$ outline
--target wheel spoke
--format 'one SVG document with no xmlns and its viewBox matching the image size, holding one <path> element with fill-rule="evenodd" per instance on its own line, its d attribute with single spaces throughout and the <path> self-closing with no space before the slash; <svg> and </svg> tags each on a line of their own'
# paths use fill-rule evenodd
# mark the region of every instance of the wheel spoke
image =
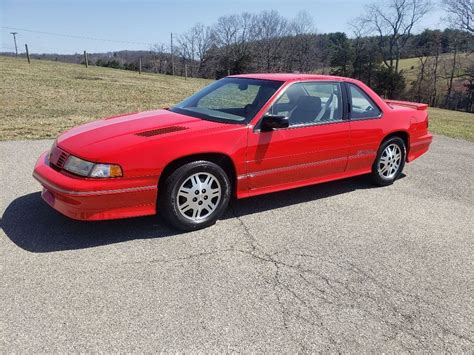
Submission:
<svg viewBox="0 0 474 355">
<path fill-rule="evenodd" d="M 190 204 L 183 204 L 183 205 L 179 207 L 179 210 L 183 213 L 184 213 L 191 209 L 192 208 Z"/>
<path fill-rule="evenodd" d="M 201 208 L 197 208 L 193 210 L 192 218 L 193 217 L 195 219 L 199 217 L 201 210 Z"/>
<path fill-rule="evenodd" d="M 201 184 L 202 184 L 200 180 L 198 175 L 196 174 L 197 175 L 193 175 L 191 179 L 192 179 L 193 188 L 200 188 Z"/>
<path fill-rule="evenodd" d="M 214 206 L 209 202 L 205 204 L 202 207 L 203 210 L 207 210 L 208 214 L 212 213 L 214 210 Z"/>
<path fill-rule="evenodd" d="M 181 187 L 179 191 L 179 194 L 183 196 L 183 197 L 187 197 L 188 196 L 185 196 L 190 194 L 192 190 L 189 188 Z"/>
<path fill-rule="evenodd" d="M 209 188 L 211 185 L 213 181 L 213 177 L 210 175 L 208 176 L 207 176 L 205 180 L 202 184 L 204 186 Z"/>
</svg>

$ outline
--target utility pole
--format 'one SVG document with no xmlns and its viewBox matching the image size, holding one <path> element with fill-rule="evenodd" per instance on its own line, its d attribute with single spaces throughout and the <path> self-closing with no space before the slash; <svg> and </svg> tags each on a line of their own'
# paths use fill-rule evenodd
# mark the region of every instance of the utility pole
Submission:
<svg viewBox="0 0 474 355">
<path fill-rule="evenodd" d="M 171 31 L 171 46 L 170 44 L 171 52 L 172 69 L 172 74 L 174 77 L 175 73 L 174 58 L 173 39 L 173 34 Z"/>
<path fill-rule="evenodd" d="M 17 36 L 18 32 L 10 32 L 11 35 L 12 33 L 14 40 L 15 50 L 16 58 L 18 55 L 17 45 L 16 38 L 16 34 Z"/>
<path fill-rule="evenodd" d="M 85 67 L 88 68 L 88 56 L 86 50 L 84 50 L 84 59 Z"/>
<path fill-rule="evenodd" d="M 29 45 L 25 44 L 26 56 L 27 56 L 28 64 L 31 64 L 30 60 L 29 49 L 28 51 L 28 46 Z"/>
</svg>

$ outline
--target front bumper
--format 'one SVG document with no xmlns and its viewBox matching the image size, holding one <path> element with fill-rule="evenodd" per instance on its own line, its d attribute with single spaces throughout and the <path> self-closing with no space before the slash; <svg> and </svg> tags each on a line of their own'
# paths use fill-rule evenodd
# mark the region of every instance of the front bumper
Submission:
<svg viewBox="0 0 474 355">
<path fill-rule="evenodd" d="M 49 166 L 48 159 L 49 152 L 44 152 L 39 158 L 34 168 L 33 177 L 40 182 L 43 187 L 42 196 L 43 200 L 56 210 L 68 217 L 79 220 L 102 220 L 123 218 L 156 214 L 157 182 L 157 176 L 133 178 L 95 179 L 72 177 L 55 170 Z"/>
</svg>

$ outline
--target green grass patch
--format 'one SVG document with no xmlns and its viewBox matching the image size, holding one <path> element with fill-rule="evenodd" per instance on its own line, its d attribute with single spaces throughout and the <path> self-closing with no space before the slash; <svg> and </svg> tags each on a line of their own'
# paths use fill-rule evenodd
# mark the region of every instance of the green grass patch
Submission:
<svg viewBox="0 0 474 355">
<path fill-rule="evenodd" d="M 435 108 L 430 108 L 429 111 L 430 122 L 429 129 L 432 133 L 445 135 L 454 138 L 459 138 L 474 142 L 474 114 Z"/>
<path fill-rule="evenodd" d="M 408 84 L 417 80 L 421 64 L 419 58 L 408 58 L 406 59 L 401 59 L 399 63 L 399 69 L 403 71 Z M 444 76 L 448 76 L 452 66 L 453 54 L 449 53 L 444 53 L 439 56 L 438 75 Z M 459 53 L 457 57 L 458 65 L 460 69 L 455 73 L 458 75 L 464 73 L 466 69 L 474 62 L 474 53 Z M 439 89 L 441 92 L 445 92 L 447 88 L 446 80 L 439 79 Z M 432 69 L 434 58 L 430 58 L 430 62 L 427 66 L 425 75 L 429 77 L 429 71 Z M 426 60 L 426 56 L 422 59 Z"/>
</svg>

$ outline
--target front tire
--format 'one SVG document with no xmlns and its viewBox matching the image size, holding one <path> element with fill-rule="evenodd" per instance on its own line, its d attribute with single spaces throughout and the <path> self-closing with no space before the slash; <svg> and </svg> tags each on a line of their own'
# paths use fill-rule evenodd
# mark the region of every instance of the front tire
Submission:
<svg viewBox="0 0 474 355">
<path fill-rule="evenodd" d="M 231 186 L 229 178 L 223 169 L 217 164 L 207 161 L 195 161 L 183 165 L 170 174 L 163 183 L 159 192 L 158 203 L 158 213 L 162 215 L 166 222 L 178 229 L 186 231 L 190 231 L 204 228 L 214 224 L 217 220 L 225 211 L 229 203 L 231 195 Z"/>
<path fill-rule="evenodd" d="M 375 184 L 381 186 L 386 186 L 392 184 L 399 177 L 403 170 L 405 164 L 406 148 L 404 141 L 399 137 L 392 137 L 383 142 L 379 149 L 376 159 L 372 167 L 372 179 Z"/>
</svg>

